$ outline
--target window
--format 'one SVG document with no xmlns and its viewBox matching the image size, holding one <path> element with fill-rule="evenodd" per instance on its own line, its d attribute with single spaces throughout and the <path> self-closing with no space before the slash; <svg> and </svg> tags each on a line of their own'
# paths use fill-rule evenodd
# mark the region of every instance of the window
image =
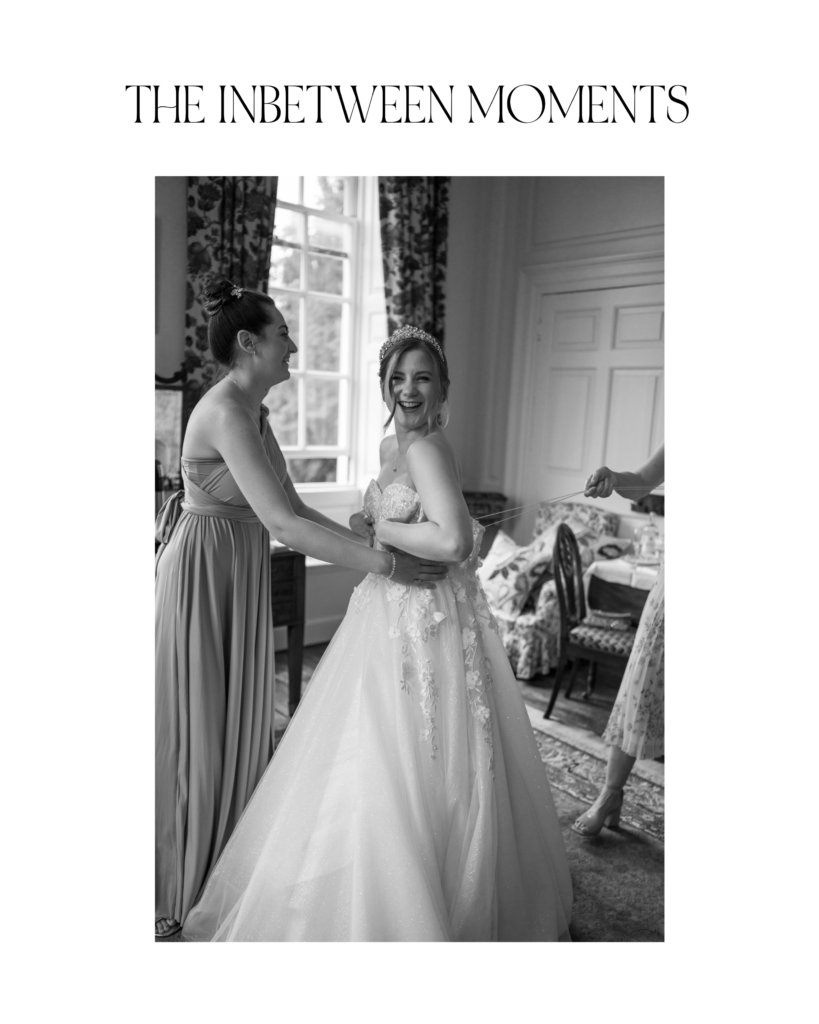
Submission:
<svg viewBox="0 0 819 1024">
<path fill-rule="evenodd" d="M 271 423 L 286 460 L 293 483 L 348 484 L 351 454 L 354 303 L 357 292 L 358 179 L 354 177 L 279 177 L 278 184 L 269 291 L 285 318 L 299 350 L 290 360 L 291 379 L 272 388 L 264 402 L 269 406 Z"/>
</svg>

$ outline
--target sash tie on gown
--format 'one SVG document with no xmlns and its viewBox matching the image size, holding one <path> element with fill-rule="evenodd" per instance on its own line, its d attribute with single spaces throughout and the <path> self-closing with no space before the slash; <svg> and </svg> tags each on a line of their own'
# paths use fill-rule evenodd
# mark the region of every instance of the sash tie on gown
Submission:
<svg viewBox="0 0 819 1024">
<path fill-rule="evenodd" d="M 157 560 L 169 542 L 183 512 L 251 523 L 262 523 L 249 505 L 239 505 L 223 502 L 195 483 L 185 474 L 185 489 L 177 491 L 168 498 L 160 509 L 156 519 L 155 538 L 160 546 L 156 555 Z"/>
<path fill-rule="evenodd" d="M 169 540 L 181 514 L 181 505 L 184 498 L 184 490 L 179 490 L 168 497 L 161 507 L 156 517 L 155 540 L 164 547 Z"/>
</svg>

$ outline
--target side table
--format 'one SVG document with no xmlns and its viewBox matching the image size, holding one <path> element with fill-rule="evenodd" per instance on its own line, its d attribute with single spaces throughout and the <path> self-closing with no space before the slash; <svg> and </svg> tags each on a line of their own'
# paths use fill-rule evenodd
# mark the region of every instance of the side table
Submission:
<svg viewBox="0 0 819 1024">
<path fill-rule="evenodd" d="M 289 713 L 292 717 L 300 700 L 304 641 L 306 572 L 304 554 L 285 547 L 271 545 L 270 575 L 271 579 L 271 609 L 274 627 L 286 626 L 288 639 L 288 670 L 289 686 L 288 701 Z"/>
</svg>

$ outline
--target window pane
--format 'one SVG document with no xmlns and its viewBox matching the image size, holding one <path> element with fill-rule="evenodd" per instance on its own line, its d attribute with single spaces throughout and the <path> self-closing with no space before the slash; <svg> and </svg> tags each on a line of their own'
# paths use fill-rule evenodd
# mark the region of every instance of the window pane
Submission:
<svg viewBox="0 0 819 1024">
<path fill-rule="evenodd" d="M 341 323 L 341 304 L 309 297 L 306 302 L 306 315 L 307 321 L 305 334 L 306 348 L 306 369 L 316 370 L 339 371 L 340 367 Z"/>
<path fill-rule="evenodd" d="M 299 191 L 300 180 L 299 176 L 284 176 L 280 175 L 278 178 L 277 189 L 277 201 L 281 200 L 296 205 L 300 205 L 301 201 Z"/>
<path fill-rule="evenodd" d="M 314 209 L 322 209 L 340 214 L 344 212 L 344 177 L 311 176 L 304 179 L 304 205 Z"/>
<path fill-rule="evenodd" d="M 292 378 L 271 388 L 264 401 L 270 411 L 269 421 L 274 434 L 280 446 L 296 446 L 298 442 L 298 388 L 296 379 Z"/>
<path fill-rule="evenodd" d="M 289 474 L 293 483 L 315 483 L 336 482 L 337 476 L 337 459 L 310 459 L 294 458 L 287 460 Z"/>
<path fill-rule="evenodd" d="M 311 216 L 308 220 L 309 269 L 307 287 L 312 291 L 319 291 L 334 294 L 347 294 L 349 287 L 349 254 L 351 238 L 350 226 Z"/>
<path fill-rule="evenodd" d="M 308 259 L 308 287 L 311 291 L 315 291 L 341 295 L 345 294 L 345 268 L 346 260 L 325 256 L 320 256 L 310 251 Z"/>
<path fill-rule="evenodd" d="M 307 438 L 307 445 L 333 446 L 338 444 L 339 414 L 339 381 L 318 379 L 308 377 L 305 381 L 306 388 L 305 399 Z"/>
<path fill-rule="evenodd" d="M 287 323 L 290 335 L 295 344 L 300 347 L 300 308 L 299 297 L 277 292 L 270 295 Z M 290 364 L 292 369 L 299 368 L 300 353 L 297 352 L 291 356 Z"/>
<path fill-rule="evenodd" d="M 348 255 L 350 247 L 350 230 L 349 225 L 314 216 L 308 216 L 308 244 L 311 249 L 316 249 L 326 254 L 338 255 Z"/>
<path fill-rule="evenodd" d="M 296 288 L 300 287 L 300 272 L 301 250 L 303 242 L 303 218 L 292 211 L 277 208 L 275 212 L 274 239 L 271 256 L 270 287 L 281 286 Z"/>
</svg>

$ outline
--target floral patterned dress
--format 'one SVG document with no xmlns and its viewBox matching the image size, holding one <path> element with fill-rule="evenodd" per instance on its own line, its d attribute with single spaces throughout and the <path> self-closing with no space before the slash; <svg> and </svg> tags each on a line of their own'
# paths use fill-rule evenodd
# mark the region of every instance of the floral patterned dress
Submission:
<svg viewBox="0 0 819 1024">
<path fill-rule="evenodd" d="M 664 567 L 661 567 L 658 578 L 651 591 L 643 611 L 631 655 L 603 737 L 604 742 L 622 749 L 625 753 L 638 759 L 652 759 L 664 753 Z"/>
<path fill-rule="evenodd" d="M 473 553 L 433 589 L 404 585 L 371 574 L 355 589 L 346 615 L 317 668 L 286 734 L 184 928 L 184 938 L 197 941 L 567 941 L 572 887 L 560 829 L 545 772 L 524 705 L 476 574 L 482 528 L 475 522 Z M 417 492 L 396 482 L 382 491 L 374 481 L 366 493 L 365 509 L 376 521 L 390 517 L 413 524 L 425 518 Z"/>
</svg>

